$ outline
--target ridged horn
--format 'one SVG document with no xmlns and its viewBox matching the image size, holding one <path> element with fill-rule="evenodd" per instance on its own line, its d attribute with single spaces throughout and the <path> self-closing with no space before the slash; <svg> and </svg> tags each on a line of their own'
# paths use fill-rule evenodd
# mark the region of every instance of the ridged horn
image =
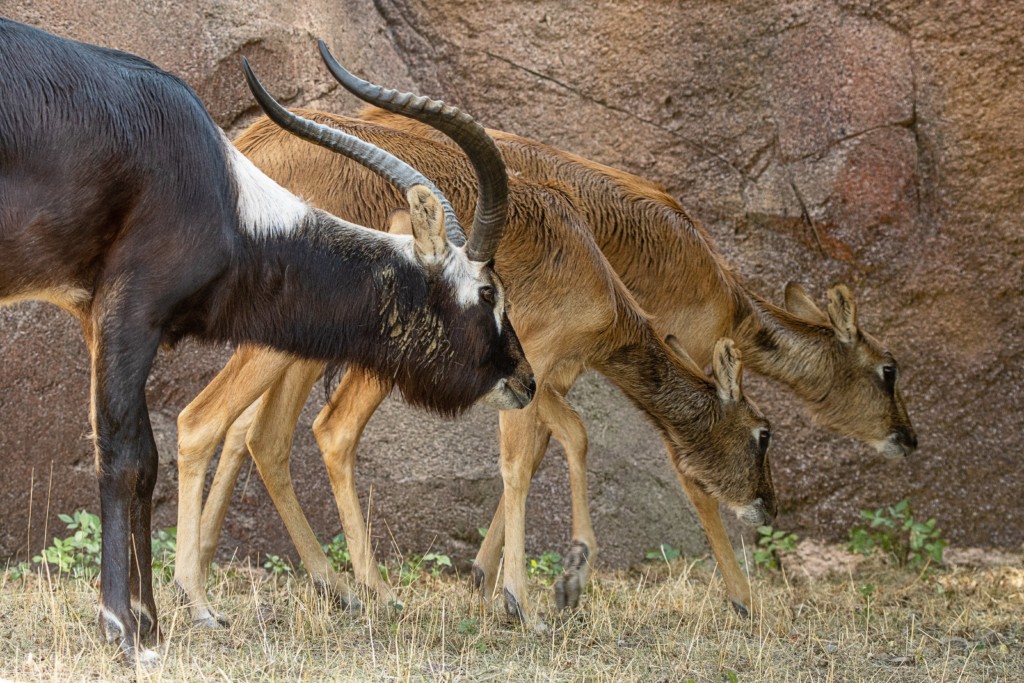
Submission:
<svg viewBox="0 0 1024 683">
<path fill-rule="evenodd" d="M 444 211 L 446 230 L 449 241 L 460 247 L 466 243 L 466 236 L 449 201 L 429 179 L 405 162 L 384 150 L 355 136 L 294 114 L 286 109 L 269 94 L 256 77 L 247 60 L 243 57 L 243 69 L 250 89 L 261 108 L 268 117 L 283 129 L 301 138 L 343 155 L 385 178 L 404 194 L 415 184 L 426 186 L 438 199 Z"/>
<path fill-rule="evenodd" d="M 502 157 L 495 143 L 481 126 L 465 112 L 436 100 L 384 88 L 354 76 L 336 61 L 324 42 L 319 40 L 320 53 L 332 75 L 350 92 L 361 99 L 382 108 L 426 123 L 447 135 L 466 153 L 476 172 L 479 190 L 473 227 L 467 247 L 467 256 L 473 261 L 488 262 L 494 257 L 503 234 L 507 218 L 507 198 L 508 192 L 507 175 Z"/>
</svg>

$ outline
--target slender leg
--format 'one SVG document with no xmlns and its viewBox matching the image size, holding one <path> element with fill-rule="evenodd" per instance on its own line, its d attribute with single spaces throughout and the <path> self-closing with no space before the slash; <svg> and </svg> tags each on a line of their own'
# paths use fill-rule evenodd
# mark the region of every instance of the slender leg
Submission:
<svg viewBox="0 0 1024 683">
<path fill-rule="evenodd" d="M 498 502 L 496 509 L 474 562 L 472 572 L 474 584 L 484 602 L 489 603 L 496 589 L 499 567 L 501 563 L 505 532 L 505 497 L 503 493 Z M 534 450 L 531 469 L 531 478 L 543 460 L 552 432 L 537 419 L 534 424 L 535 433 L 533 438 Z"/>
<path fill-rule="evenodd" d="M 356 579 L 385 601 L 396 602 L 396 596 L 381 576 L 372 549 L 368 530 L 363 517 L 354 478 L 358 443 L 368 421 L 392 388 L 357 369 L 350 369 L 342 379 L 331 400 L 314 421 L 313 429 L 327 468 L 350 554 Z"/>
<path fill-rule="evenodd" d="M 311 389 L 324 370 L 321 362 L 297 361 L 264 395 L 261 407 L 247 436 L 247 443 L 270 495 L 311 578 L 347 607 L 359 608 L 360 602 L 348 582 L 332 568 L 305 516 L 296 497 L 289 470 L 290 451 L 295 425 Z"/>
<path fill-rule="evenodd" d="M 689 478 L 679 475 L 683 487 L 694 506 L 704 529 L 724 580 L 728 596 L 737 612 L 744 616 L 748 616 L 751 603 L 751 594 L 749 584 L 738 564 L 734 551 L 723 526 L 718 501 L 705 493 Z"/>
<path fill-rule="evenodd" d="M 597 552 L 596 536 L 593 529 L 589 508 L 586 459 L 588 446 L 587 434 L 581 418 L 560 393 L 545 392 L 540 406 L 541 418 L 551 428 L 554 438 L 563 446 L 568 464 L 571 492 L 573 541 L 565 557 L 563 575 L 556 580 L 553 586 L 558 609 L 573 608 L 578 606 L 580 596 L 588 581 Z"/>
<path fill-rule="evenodd" d="M 115 295 L 96 307 L 89 340 L 92 354 L 92 386 L 91 415 L 95 437 L 101 505 L 102 542 L 99 625 L 108 642 L 117 641 L 122 651 L 132 662 L 151 663 L 158 660 L 156 653 L 141 646 L 141 635 L 156 624 L 157 614 L 152 592 L 149 562 L 149 522 L 152 494 L 156 479 L 158 459 L 145 400 L 145 384 L 160 341 L 160 331 L 135 320 L 145 316 L 133 311 Z M 140 617 L 132 608 L 132 594 L 143 608 L 142 615 L 149 623 L 140 625 Z"/>
<path fill-rule="evenodd" d="M 252 404 L 234 421 L 226 434 L 214 478 L 204 504 L 202 513 L 200 543 L 200 558 L 202 575 L 206 576 L 214 558 L 226 515 L 241 468 L 249 457 L 249 450 L 246 444 L 246 436 L 261 405 L 262 397 Z"/>
<path fill-rule="evenodd" d="M 504 559 L 504 597 L 507 614 L 525 624 L 532 623 L 532 614 L 528 602 L 525 545 L 525 505 L 539 447 L 537 440 L 539 434 L 538 403 L 535 396 L 534 402 L 524 409 L 500 412 L 501 440 L 501 470 L 504 488 L 505 532 Z"/>
<path fill-rule="evenodd" d="M 214 629 L 224 623 L 215 614 L 204 589 L 200 547 L 202 499 L 206 471 L 215 451 L 231 425 L 245 409 L 249 407 L 294 360 L 291 356 L 265 348 L 241 347 L 225 367 L 192 403 L 183 410 L 178 419 L 179 449 L 178 463 L 179 473 L 178 528 L 175 581 L 191 608 L 194 623 Z"/>
</svg>

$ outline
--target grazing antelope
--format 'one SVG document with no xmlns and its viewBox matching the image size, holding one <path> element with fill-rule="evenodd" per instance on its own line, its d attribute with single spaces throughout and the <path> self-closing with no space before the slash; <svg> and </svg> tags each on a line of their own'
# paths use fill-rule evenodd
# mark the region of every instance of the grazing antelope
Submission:
<svg viewBox="0 0 1024 683">
<path fill-rule="evenodd" d="M 776 509 L 767 456 L 770 434 L 767 421 L 742 397 L 739 355 L 730 340 L 719 340 L 714 357 L 714 381 L 709 380 L 692 361 L 671 351 L 610 268 L 560 187 L 509 178 L 509 236 L 496 252 L 495 266 L 507 285 L 510 313 L 538 380 L 535 400 L 523 410 L 500 412 L 501 468 L 506 491 L 505 602 L 509 614 L 527 619 L 524 513 L 532 465 L 546 445 L 549 419 L 576 431 L 583 425 L 560 419 L 571 412 L 563 396 L 583 370 L 590 367 L 606 375 L 643 411 L 663 435 L 676 470 L 712 497 L 729 505 L 749 524 L 770 521 Z M 273 360 L 242 348 L 214 381 L 217 393 L 228 393 L 246 368 L 273 367 L 280 378 L 246 414 L 190 408 L 179 426 L 201 434 L 229 433 L 203 515 L 202 571 L 209 565 L 234 483 L 248 448 L 307 567 L 316 580 L 348 591 L 347 585 L 334 574 L 300 510 L 287 472 L 293 426 L 311 387 L 322 372 L 322 365 L 298 361 L 282 372 Z M 238 136 L 235 145 L 267 173 L 317 204 L 351 218 L 381 221 L 398 199 L 393 190 L 355 166 L 296 141 L 262 119 Z M 354 447 L 362 428 L 391 387 L 351 369 L 314 424 L 347 536 L 357 579 L 387 598 L 393 595 L 377 573 L 354 485 Z M 340 116 L 302 111 L 301 115 L 344 130 L 411 160 L 439 183 L 462 215 L 472 207 L 473 182 L 462 157 L 433 142 L 398 131 Z M 359 97 L 391 102 L 398 110 L 443 128 L 446 118 L 440 105 L 366 85 L 356 89 Z"/>
<path fill-rule="evenodd" d="M 832 431 L 861 440 L 888 458 L 903 458 L 917 449 L 917 439 L 897 384 L 898 366 L 891 352 L 858 325 L 856 304 L 850 290 L 842 284 L 830 288 L 825 313 L 799 285 L 791 283 L 785 288 L 785 309 L 777 307 L 749 290 L 715 250 L 709 236 L 663 188 L 641 178 L 510 133 L 488 130 L 499 146 L 508 168 L 518 177 L 559 182 L 570 190 L 573 200 L 606 258 L 643 309 L 650 313 L 659 334 L 674 336 L 701 368 L 710 362 L 716 338 L 733 337 L 748 369 L 781 382 L 799 396 L 816 423 Z M 568 408 L 559 418 L 544 419 L 568 457 L 572 487 L 573 541 L 565 563 L 566 573 L 554 583 L 558 605 L 574 606 L 586 582 L 597 546 L 589 515 L 585 477 L 571 474 L 584 468 L 587 441 L 580 418 Z M 750 604 L 750 587 L 738 564 L 721 521 L 718 503 L 684 474 L 681 481 L 701 520 L 733 604 L 744 615 Z M 501 558 L 503 507 L 500 503 L 473 567 L 487 595 L 493 588 Z M 379 108 L 367 108 L 360 118 L 442 141 L 430 127 Z M 536 470 L 545 451 L 540 449 L 531 467 Z"/>
<path fill-rule="evenodd" d="M 80 320 L 91 358 L 91 406 L 101 503 L 102 535 L 99 623 L 102 633 L 134 661 L 153 662 L 158 656 L 141 644 L 141 636 L 159 629 L 151 579 L 150 520 L 157 456 L 146 405 L 145 383 L 158 348 L 190 335 L 203 340 L 257 345 L 335 365 L 351 364 L 400 387 L 410 401 L 448 414 L 462 411 L 486 394 L 505 406 L 522 406 L 530 399 L 532 377 L 521 347 L 503 311 L 501 287 L 487 263 L 503 230 L 504 169 L 492 148 L 490 224 L 477 227 L 465 249 L 448 241 L 447 229 L 464 241 L 458 223 L 431 183 L 403 162 L 354 138 L 309 123 L 296 132 L 369 165 L 394 183 L 410 204 L 413 238 L 365 229 L 313 208 L 270 180 L 229 143 L 185 83 L 137 56 L 64 39 L 15 22 L 0 21 L 0 303 L 39 299 L 56 304 Z M 252 401 L 269 386 L 267 372 L 252 379 Z"/>
</svg>

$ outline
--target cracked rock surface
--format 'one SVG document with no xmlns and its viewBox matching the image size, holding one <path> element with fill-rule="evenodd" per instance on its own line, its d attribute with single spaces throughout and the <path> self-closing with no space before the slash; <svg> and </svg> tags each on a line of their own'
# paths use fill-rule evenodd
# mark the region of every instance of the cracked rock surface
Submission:
<svg viewBox="0 0 1024 683">
<path fill-rule="evenodd" d="M 759 293 L 779 303 L 786 281 L 800 279 L 820 302 L 828 285 L 846 281 L 856 294 L 862 326 L 886 343 L 901 362 L 901 381 L 922 446 L 907 463 L 887 463 L 866 446 L 815 430 L 795 399 L 771 383 L 749 376 L 745 387 L 774 422 L 773 465 L 781 512 L 777 526 L 826 540 L 844 539 L 859 510 L 910 499 L 918 515 L 936 518 L 956 544 L 1018 549 L 1024 541 L 1022 430 L 1024 355 L 1022 212 L 1024 177 L 1024 7 L 990 0 L 968 4 L 873 0 L 726 3 L 596 2 L 583 7 L 547 0 L 525 4 L 443 0 L 312 0 L 303 3 L 93 2 L 7 0 L 3 14 L 71 37 L 133 51 L 186 78 L 221 124 L 234 134 L 250 121 L 255 111 L 237 63 L 245 53 L 271 92 L 288 103 L 353 114 L 358 105 L 334 85 L 316 56 L 316 38 L 325 38 L 344 65 L 378 82 L 439 97 L 463 107 L 488 126 L 516 132 L 661 182 L 710 230 L 719 248 Z M 60 529 L 56 513 L 98 508 L 88 416 L 88 359 L 75 322 L 45 305 L 23 304 L 0 310 L 0 447 L 5 463 L 0 558 L 34 552 Z M 495 414 L 481 409 L 456 424 L 434 420 L 390 400 L 368 426 L 357 475 L 382 553 L 442 550 L 469 560 L 500 493 Z M 569 395 L 589 426 L 592 503 L 602 566 L 631 563 L 663 541 L 697 554 L 705 542 L 652 429 L 614 388 L 590 375 Z M 160 356 L 148 388 L 161 458 L 154 527 L 175 524 L 175 416 L 226 361 L 229 350 L 188 344 Z M 222 542 L 224 552 L 284 552 L 290 548 L 284 529 L 254 472 L 244 470 Z M 560 450 L 553 446 L 535 481 L 529 501 L 529 551 L 566 550 L 570 539 L 567 474 Z M 309 401 L 294 443 L 293 478 L 314 530 L 327 539 L 340 527 L 309 425 L 324 398 L 319 387 Z"/>
</svg>

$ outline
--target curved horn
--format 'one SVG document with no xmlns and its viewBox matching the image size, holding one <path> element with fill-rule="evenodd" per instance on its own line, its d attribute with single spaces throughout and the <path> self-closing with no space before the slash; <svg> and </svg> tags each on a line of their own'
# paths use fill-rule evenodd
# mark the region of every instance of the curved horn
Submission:
<svg viewBox="0 0 1024 683">
<path fill-rule="evenodd" d="M 448 200 L 432 182 L 405 162 L 386 151 L 361 139 L 325 125 L 311 121 L 288 111 L 269 94 L 256 77 L 247 60 L 243 57 L 243 68 L 249 87 L 261 108 L 269 118 L 282 128 L 299 137 L 346 156 L 383 177 L 404 193 L 416 184 L 426 186 L 440 201 L 445 215 L 446 230 L 450 242 L 461 247 L 466 241 L 465 234 Z"/>
<path fill-rule="evenodd" d="M 467 248 L 467 256 L 474 261 L 487 262 L 493 258 L 503 234 L 507 217 L 507 175 L 502 157 L 495 143 L 481 126 L 465 112 L 436 100 L 383 88 L 356 77 L 341 66 L 331 54 L 324 41 L 320 39 L 319 47 L 322 57 L 333 76 L 350 92 L 365 101 L 392 112 L 422 121 L 449 136 L 467 154 L 476 172 L 479 190 L 473 227 Z"/>
</svg>

